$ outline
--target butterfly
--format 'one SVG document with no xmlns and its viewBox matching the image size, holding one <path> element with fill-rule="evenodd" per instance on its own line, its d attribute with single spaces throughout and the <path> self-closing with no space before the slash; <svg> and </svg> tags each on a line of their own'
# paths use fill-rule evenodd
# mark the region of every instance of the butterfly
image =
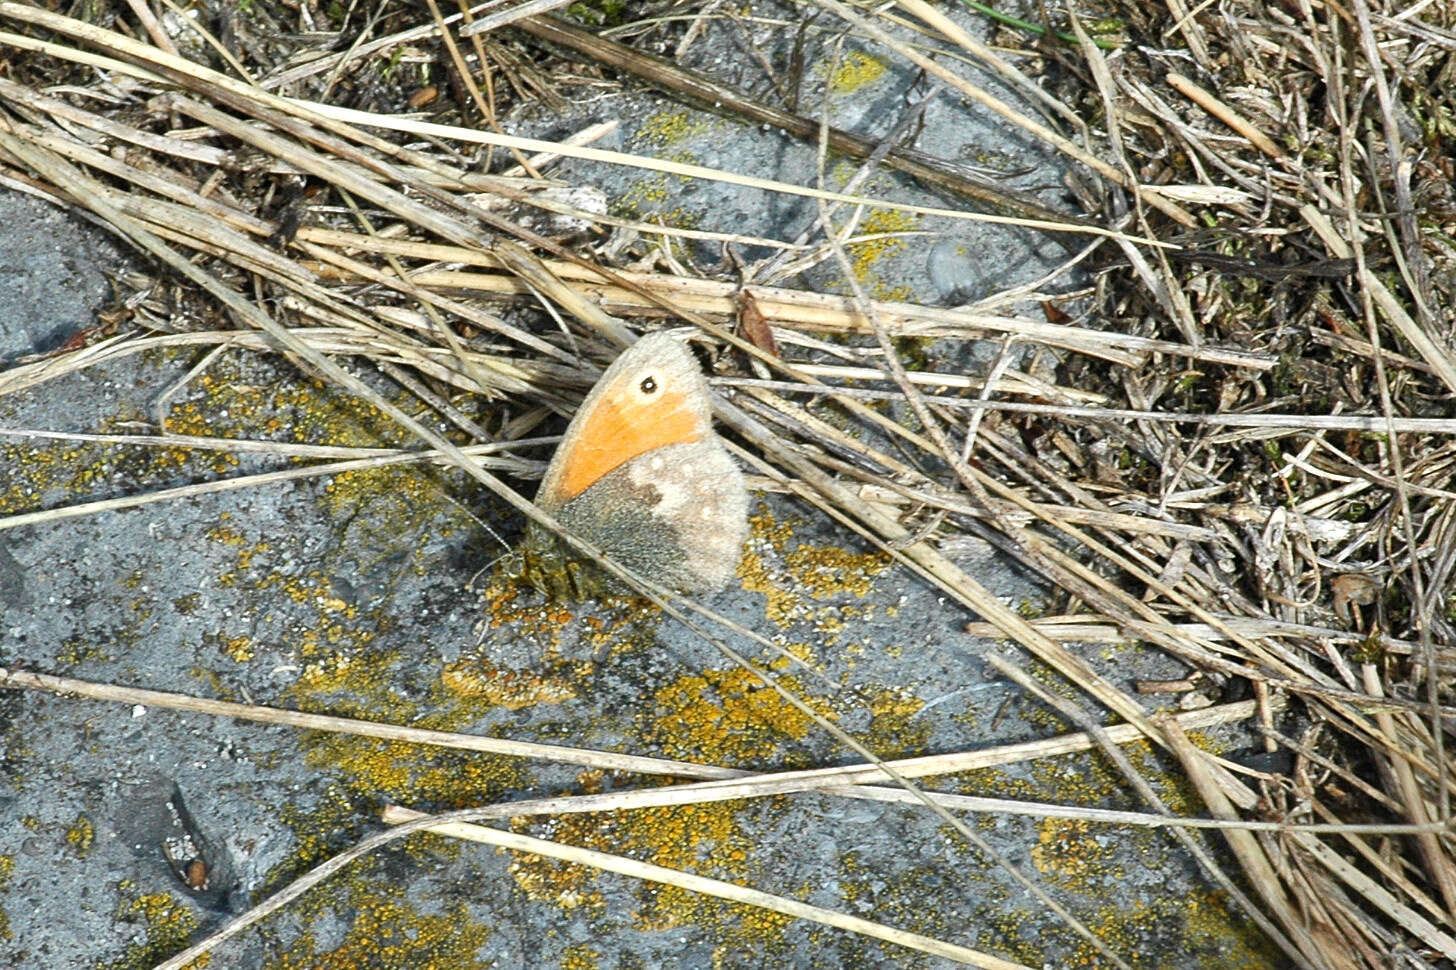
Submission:
<svg viewBox="0 0 1456 970">
<path fill-rule="evenodd" d="M 550 462 L 536 496 L 536 504 L 572 532 L 601 548 L 610 558 L 649 579 L 686 593 L 721 589 L 735 574 L 747 534 L 747 494 L 742 474 L 712 427 L 709 390 L 695 357 L 683 343 L 667 333 L 642 336 L 610 365 L 578 409 Z M 534 521 L 527 529 L 527 578 L 549 593 L 592 597 L 611 587 L 586 564 L 571 561 L 575 552 Z"/>
</svg>

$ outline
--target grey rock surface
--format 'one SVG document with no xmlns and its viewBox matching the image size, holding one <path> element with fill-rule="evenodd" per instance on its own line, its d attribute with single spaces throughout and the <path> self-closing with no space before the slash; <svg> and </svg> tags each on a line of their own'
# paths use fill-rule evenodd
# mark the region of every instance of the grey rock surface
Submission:
<svg viewBox="0 0 1456 970">
<path fill-rule="evenodd" d="M 76 333 L 95 325 L 95 312 L 111 294 L 104 270 L 119 263 L 120 257 L 107 234 L 48 205 L 36 205 L 34 199 L 14 191 L 0 194 L 0 270 L 0 364 L 20 356 L 53 350 Z"/>
</svg>

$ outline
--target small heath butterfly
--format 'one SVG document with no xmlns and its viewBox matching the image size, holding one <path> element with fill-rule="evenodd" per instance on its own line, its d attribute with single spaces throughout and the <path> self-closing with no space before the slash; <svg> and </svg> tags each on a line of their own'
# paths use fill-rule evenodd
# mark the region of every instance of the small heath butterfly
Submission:
<svg viewBox="0 0 1456 970">
<path fill-rule="evenodd" d="M 609 557 L 643 576 L 683 592 L 705 592 L 722 588 L 735 573 L 747 533 L 747 495 L 742 474 L 712 428 L 709 392 L 695 357 L 684 344 L 666 333 L 642 337 L 615 360 L 585 399 L 566 430 L 536 496 L 536 504 L 572 532 L 600 547 Z M 575 552 L 533 521 L 526 538 L 526 579 L 551 595 L 595 596 L 606 590 L 603 576 L 588 563 L 570 562 Z"/>
</svg>

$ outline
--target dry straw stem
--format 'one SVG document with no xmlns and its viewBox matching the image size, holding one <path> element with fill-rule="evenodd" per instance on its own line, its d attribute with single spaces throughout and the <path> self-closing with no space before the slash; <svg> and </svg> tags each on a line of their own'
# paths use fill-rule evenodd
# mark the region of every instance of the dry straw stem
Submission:
<svg viewBox="0 0 1456 970">
<path fill-rule="evenodd" d="M 815 4 L 852 24 L 860 31 L 960 92 L 973 102 L 988 108 L 1006 120 L 1043 140 L 1076 161 L 1088 166 L 1105 178 L 1139 195 L 1149 204 L 1185 226 L 1195 225 L 1195 219 L 1179 206 L 1151 192 L 1144 192 L 1123 173 L 1103 160 L 950 71 L 938 63 L 908 47 L 839 0 L 812 0 Z"/>
<path fill-rule="evenodd" d="M 1419 324 L 1407 313 L 1386 285 L 1366 266 L 1360 271 L 1360 283 L 1384 316 L 1417 351 L 1424 362 L 1431 367 L 1451 391 L 1456 391 L 1456 357 L 1448 347 L 1443 347 Z M 1323 213 L 1310 203 L 1300 208 L 1300 215 L 1336 258 L 1349 259 L 1355 254 L 1348 242 Z"/>
<path fill-rule="evenodd" d="M 1230 107 L 1196 84 L 1180 75 L 1171 73 L 1164 78 L 1170 86 L 1193 101 L 1248 140 L 1266 154 L 1276 159 L 1284 157 L 1284 153 L 1270 138 L 1246 120 Z"/>
<path fill-rule="evenodd" d="M 893 336 L 906 338 L 977 337 L 990 333 L 1004 333 L 1132 366 L 1151 354 L 1165 354 L 1218 364 L 1269 371 L 1279 362 L 1272 356 L 1223 347 L 1202 347 L 1114 332 L 1095 330 L 1020 317 L 876 299 L 869 302 Z M 598 269 L 550 259 L 542 263 L 561 283 L 617 313 L 650 310 L 668 300 L 678 310 L 727 317 L 733 316 L 735 284 L 659 273 L 615 271 L 612 276 L 636 285 L 631 289 L 614 284 Z M 778 326 L 825 334 L 856 335 L 871 332 L 865 316 L 848 296 L 755 285 L 751 290 L 762 311 Z M 301 227 L 297 238 L 338 249 L 397 255 L 437 262 L 503 268 L 495 254 L 470 248 L 368 236 L 323 228 Z M 411 280 L 419 286 L 452 288 L 505 295 L 523 295 L 531 291 L 513 275 L 427 270 L 411 274 Z M 656 295 L 657 301 L 644 297 L 642 291 Z"/>
<path fill-rule="evenodd" d="M 477 814 L 472 809 L 432 817 L 396 807 L 386 809 L 383 817 L 397 828 L 378 833 L 299 878 L 265 902 L 240 915 L 198 943 L 158 965 L 154 970 L 180 970 L 186 965 L 298 897 L 362 856 L 415 832 L 428 831 L 589 866 L 666 884 L 854 932 L 968 965 L 995 970 L 1025 970 L 1029 968 L 972 949 L 744 887 L 593 850 L 583 849 L 491 828 L 465 824 Z"/>
<path fill-rule="evenodd" d="M 972 949 L 746 887 L 594 850 L 581 848 L 488 827 L 456 822 L 427 826 L 426 831 L 525 853 L 530 853 L 668 885 L 840 929 L 896 944 L 905 948 L 987 970 L 1030 970 L 1023 965 L 1004 960 Z M 427 817 L 404 809 L 392 808 L 385 811 L 385 822 L 397 823 Z"/>
<path fill-rule="evenodd" d="M 1095 741 L 1085 733 L 1072 733 L 1035 741 L 886 761 L 884 767 L 869 763 L 793 771 L 755 773 L 739 769 L 605 751 L 423 729 L 61 677 L 28 671 L 0 668 L 0 686 L 49 692 L 64 696 L 180 711 L 464 751 L 645 774 L 702 779 L 698 783 L 512 803 L 481 809 L 481 818 L 626 809 L 702 803 L 814 791 L 867 800 L 913 804 L 916 800 L 903 790 L 881 786 L 889 779 L 885 766 L 906 777 L 925 778 L 980 770 L 1091 750 Z M 1385 833 L 1415 831 L 1409 826 L 1288 826 L 1275 823 L 1182 818 L 1014 800 L 936 793 L 936 798 L 953 810 L 1068 818 L 1145 827 L 1221 828 L 1229 826 L 1248 829 Z M 1187 730 L 1201 730 L 1246 720 L 1254 713 L 1254 703 L 1247 701 L 1179 714 L 1178 721 Z M 1113 744 L 1138 742 L 1142 735 L 1125 724 L 1099 730 Z"/>
<path fill-rule="evenodd" d="M 1317 958 L 1323 967 L 1355 967 L 1334 943 L 1324 926 L 1307 927 L 1300 913 L 1296 913 L 1269 858 L 1253 834 L 1232 829 L 1223 835 L 1241 864 L 1244 874 L 1278 921 L 1308 959 Z M 1218 818 L 1231 819 L 1239 817 L 1237 811 L 1226 795 L 1224 786 L 1215 783 L 1209 772 L 1204 754 L 1194 747 L 1180 727 L 1165 716 L 1159 716 L 1159 723 L 1165 732 L 1169 746 L 1184 768 L 1186 774 L 1213 815 Z"/>
<path fill-rule="evenodd" d="M 988 659 L 994 668 L 1086 732 L 1134 789 L 1140 798 L 1163 817 L 1171 817 L 1172 813 L 1155 791 L 1153 785 L 1140 773 L 1103 728 L 1075 702 L 1057 696 L 1038 683 L 1019 666 L 1005 658 L 992 654 Z M 1229 896 L 1254 921 L 1301 967 L 1308 966 L 1295 946 L 1257 907 L 1242 891 L 1192 833 L 1176 829 L 1170 832 L 1202 868 Z"/>
<path fill-rule="evenodd" d="M 769 106 L 743 92 L 667 61 L 600 37 L 553 18 L 536 18 L 521 22 L 520 28 L 533 36 L 569 48 L 591 60 L 635 75 L 685 101 L 750 124 L 772 126 L 806 140 L 818 139 L 820 124 L 813 119 Z M 1026 194 L 1016 193 L 944 166 L 917 152 L 888 146 L 882 157 L 885 166 L 909 175 L 926 185 L 993 208 L 1003 215 L 1049 224 L 1078 223 Z M 861 160 L 878 154 L 873 140 L 831 127 L 826 130 L 832 150 Z"/>
<path fill-rule="evenodd" d="M 202 496 L 404 464 L 423 462 L 447 463 L 439 451 L 400 452 L 380 449 L 380 453 L 371 456 L 260 473 L 86 502 L 0 517 L 0 531 L 32 525 Z M 21 437 L 47 437 L 160 447 L 204 448 L 232 452 L 257 451 L 297 457 L 324 457 L 328 449 L 292 449 L 269 442 L 250 442 L 232 439 L 190 440 L 186 436 L 158 435 L 127 440 L 124 436 L 81 436 L 38 433 L 17 429 L 0 429 L 0 434 Z M 527 470 L 536 470 L 536 462 L 527 467 L 519 459 L 491 457 L 497 452 L 522 447 L 529 441 L 465 447 L 463 453 L 474 458 L 482 467 L 518 475 Z"/>
<path fill-rule="evenodd" d="M 108 48 L 151 65 L 155 70 L 177 73 L 213 88 L 213 94 L 236 105 L 239 100 L 256 103 L 256 110 L 282 111 L 316 123 L 325 119 L 533 152 L 550 152 L 566 156 L 630 166 L 688 178 L 702 178 L 792 195 L 871 206 L 915 214 L 1116 237 L 1123 234 L 1097 227 L 968 212 L 964 210 L 914 205 L 801 187 L 796 185 L 647 157 L 441 125 L 329 105 L 278 98 L 190 62 L 85 23 L 14 3 L 0 3 L 0 15 L 28 22 Z M 108 61 L 14 35 L 2 35 L 0 39 L 24 49 L 40 50 L 82 62 L 103 63 L 108 69 L 154 79 L 158 76 L 119 61 Z M 289 153 L 287 143 L 255 132 L 252 140 L 268 142 L 289 162 L 298 165 L 299 155 Z M 248 138 L 239 128 L 199 105 L 192 105 L 235 136 Z M 441 228 L 425 218 L 422 224 L 438 232 Z M 1156 247 L 1163 244 L 1145 239 L 1136 241 Z M 306 163 L 298 166 L 308 172 L 312 166 Z M 333 175 L 343 171 L 335 166 Z"/>
<path fill-rule="evenodd" d="M 536 152 L 556 152 L 564 156 L 625 166 L 686 178 L 699 179 L 812 199 L 859 205 L 923 216 L 931 216 L 1057 232 L 1077 233 L 1108 238 L 1119 238 L 1156 248 L 1169 248 L 1169 244 L 1146 238 L 1129 236 L 1103 227 L 1042 219 L 1000 215 L 899 202 L 818 189 L 686 163 L 585 147 L 578 148 L 541 140 L 509 136 L 318 103 L 298 101 L 296 105 L 318 115 L 351 124 Z"/>
</svg>

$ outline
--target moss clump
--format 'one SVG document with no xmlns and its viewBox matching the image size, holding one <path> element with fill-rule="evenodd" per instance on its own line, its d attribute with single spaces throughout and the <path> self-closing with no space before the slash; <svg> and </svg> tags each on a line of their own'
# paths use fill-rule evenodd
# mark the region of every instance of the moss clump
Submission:
<svg viewBox="0 0 1456 970">
<path fill-rule="evenodd" d="M 573 19 L 587 26 L 604 27 L 612 27 L 621 25 L 627 6 L 624 0 L 593 0 L 593 2 L 576 2 L 567 7 L 567 14 Z"/>
</svg>

